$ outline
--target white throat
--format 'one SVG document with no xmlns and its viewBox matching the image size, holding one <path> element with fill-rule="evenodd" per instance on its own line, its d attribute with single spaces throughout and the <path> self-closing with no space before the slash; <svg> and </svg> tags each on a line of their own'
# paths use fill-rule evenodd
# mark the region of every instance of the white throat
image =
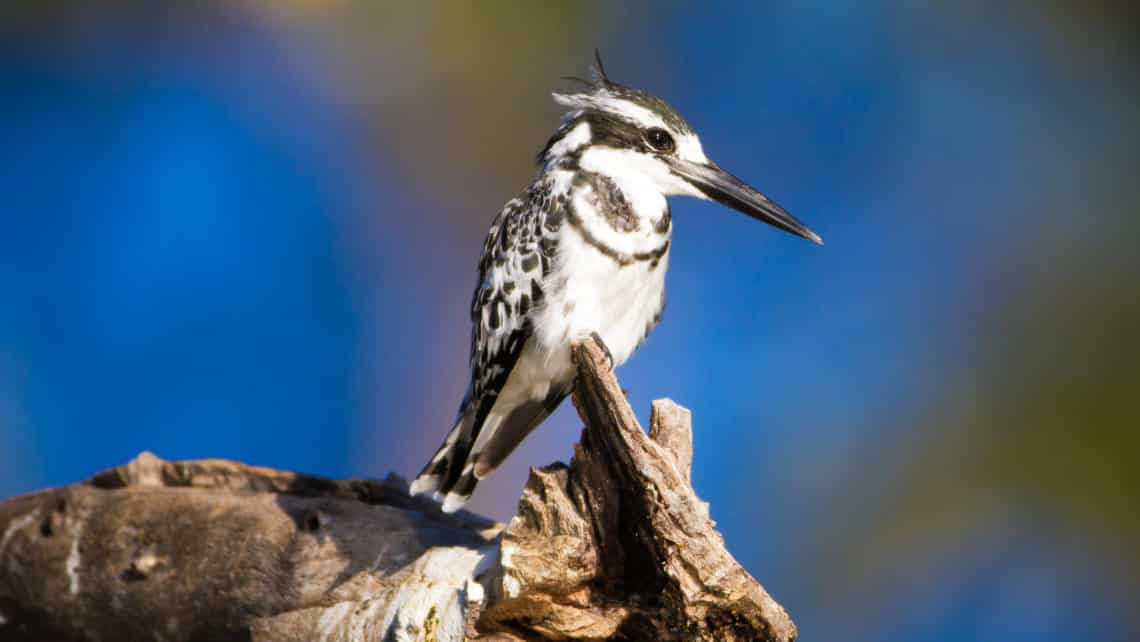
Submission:
<svg viewBox="0 0 1140 642">
<path fill-rule="evenodd" d="M 652 227 L 669 211 L 666 197 L 660 186 L 661 178 L 656 175 L 660 172 L 657 162 L 638 152 L 607 147 L 591 147 L 582 153 L 579 164 L 582 169 L 601 175 L 612 181 L 622 192 L 639 219 Z"/>
</svg>

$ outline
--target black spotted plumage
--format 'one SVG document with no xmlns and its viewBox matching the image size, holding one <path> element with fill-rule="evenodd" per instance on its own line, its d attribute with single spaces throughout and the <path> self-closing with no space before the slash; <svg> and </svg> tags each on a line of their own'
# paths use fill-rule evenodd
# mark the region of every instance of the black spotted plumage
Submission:
<svg viewBox="0 0 1140 642">
<path fill-rule="evenodd" d="M 436 455 L 420 474 L 420 478 L 437 478 L 437 493 L 469 496 L 477 481 L 471 458 L 480 454 L 471 452 L 500 393 L 532 333 L 528 315 L 534 307 L 543 304 L 543 289 L 540 283 L 557 251 L 557 244 L 551 235 L 557 231 L 564 216 L 557 207 L 551 207 L 550 186 L 539 182 L 517 198 L 510 201 L 493 221 L 484 243 L 477 284 L 470 308 L 472 327 L 470 350 L 471 383 L 459 411 L 456 426 Z M 565 397 L 569 390 L 553 390 L 547 399 L 537 400 L 533 406 L 513 409 L 503 422 L 504 435 L 499 441 L 508 446 L 489 449 L 485 459 L 497 465 L 529 431 Z"/>
<path fill-rule="evenodd" d="M 554 95 L 555 101 L 569 108 L 559 128 L 538 156 L 539 173 L 525 193 L 507 203 L 492 223 L 483 245 L 477 284 L 471 300 L 470 382 L 455 423 L 442 445 L 410 487 L 413 494 L 432 492 L 443 499 L 443 511 L 451 512 L 464 505 L 480 480 L 490 474 L 571 392 L 577 373 L 570 347 L 579 337 L 594 336 L 602 340 L 615 368 L 629 359 L 661 319 L 673 223 L 666 196 L 702 195 L 783 229 L 817 242 L 821 239 L 768 199 L 707 159 L 695 134 L 680 116 L 657 96 L 610 81 L 598 60 L 584 91 Z"/>
<path fill-rule="evenodd" d="M 508 203 L 492 223 L 484 245 L 485 249 L 479 265 L 479 276 L 470 313 L 473 326 L 471 343 L 472 399 L 477 402 L 489 388 L 497 369 L 503 368 L 517 358 L 508 348 L 518 352 L 529 335 L 522 314 L 495 314 L 501 310 L 488 306 L 493 300 L 506 303 L 504 312 L 517 309 L 523 292 L 533 292 L 540 274 L 535 274 L 540 243 L 533 235 L 523 233 L 536 225 L 540 228 L 546 212 L 532 200 L 536 192 L 532 189 Z M 502 316 L 498 327 L 491 327 L 492 316 Z"/>
<path fill-rule="evenodd" d="M 594 334 L 631 315 L 653 326 L 660 300 L 645 299 L 634 282 L 631 290 L 612 292 L 607 289 L 626 280 L 609 278 L 625 268 L 655 270 L 668 251 L 671 228 L 667 214 L 663 224 L 659 212 L 637 212 L 625 191 L 608 175 L 581 168 L 581 153 L 590 146 L 633 149 L 646 153 L 659 153 L 647 144 L 643 127 L 625 115 L 587 105 L 570 113 L 539 155 L 540 174 L 524 193 L 507 203 L 493 221 L 483 245 L 476 288 L 471 300 L 470 382 L 455 424 L 440 448 L 412 485 L 413 493 L 432 492 L 443 497 L 445 512 L 460 507 L 472 493 L 478 481 L 501 463 L 519 443 L 557 407 L 573 388 L 574 369 L 569 357 L 569 341 L 583 332 Z M 680 116 L 656 96 L 611 82 L 597 60 L 590 94 L 605 100 L 620 98 L 658 114 L 677 134 L 691 131 Z M 570 255 L 575 252 L 586 273 L 602 280 L 570 287 Z M 640 323 L 618 333 L 619 344 L 627 349 L 645 339 Z M 632 235 L 645 231 L 648 224 L 653 228 L 636 243 L 612 245 L 610 234 Z M 645 291 L 663 288 L 660 270 Z M 592 315 L 597 304 L 607 308 L 599 323 Z M 591 227 L 596 220 L 609 229 Z M 582 208 L 589 210 L 584 221 Z"/>
<path fill-rule="evenodd" d="M 567 275 L 557 273 L 560 239 L 569 226 L 571 237 L 595 249 L 617 269 L 637 264 L 656 266 L 668 251 L 671 228 L 666 212 L 665 222 L 656 221 L 653 230 L 657 243 L 632 252 L 615 249 L 591 232 L 574 203 L 574 192 L 587 198 L 586 207 L 603 217 L 604 224 L 618 234 L 633 234 L 644 228 L 628 197 L 610 177 L 579 168 L 580 152 L 590 145 L 637 149 L 650 154 L 641 127 L 622 116 L 596 109 L 580 109 L 567 117 L 538 157 L 540 175 L 524 193 L 507 203 L 492 224 L 483 245 L 477 285 L 471 303 L 472 330 L 470 356 L 471 381 L 451 432 L 413 485 L 413 492 L 433 491 L 444 498 L 444 510 L 454 510 L 471 494 L 479 479 L 496 467 L 570 392 L 574 375 L 559 374 L 542 393 L 500 404 L 499 399 L 534 333 L 533 318 L 541 313 L 552 293 L 564 318 L 574 314 L 576 302 L 566 299 Z M 656 112 L 680 132 L 690 131 L 682 119 L 661 100 L 649 94 L 610 82 L 598 62 L 592 89 L 611 97 L 619 96 Z M 589 128 L 589 144 L 558 144 L 581 124 Z M 556 184 L 555 175 L 572 171 L 572 179 Z M 526 381 L 526 385 L 542 384 L 548 372 Z M 652 316 L 655 302 L 644 313 Z"/>
</svg>

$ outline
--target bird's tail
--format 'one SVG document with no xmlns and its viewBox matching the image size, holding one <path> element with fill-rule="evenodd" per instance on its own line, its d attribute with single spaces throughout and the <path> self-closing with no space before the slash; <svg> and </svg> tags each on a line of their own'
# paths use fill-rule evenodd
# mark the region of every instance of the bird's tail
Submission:
<svg viewBox="0 0 1140 642">
<path fill-rule="evenodd" d="M 513 402 L 505 410 L 495 395 L 479 402 L 465 403 L 457 421 L 440 448 L 411 485 L 411 494 L 431 494 L 437 501 L 442 500 L 442 510 L 449 513 L 461 508 L 471 496 L 478 482 L 500 466 L 529 433 L 543 421 L 569 393 L 571 385 L 553 386 L 546 398 Z"/>
<path fill-rule="evenodd" d="M 429 494 L 438 501 L 442 501 L 442 510 L 449 513 L 461 508 L 471 496 L 478 481 L 468 460 L 473 445 L 478 404 L 467 404 L 441 446 L 412 483 L 409 491 L 414 495 Z"/>
</svg>

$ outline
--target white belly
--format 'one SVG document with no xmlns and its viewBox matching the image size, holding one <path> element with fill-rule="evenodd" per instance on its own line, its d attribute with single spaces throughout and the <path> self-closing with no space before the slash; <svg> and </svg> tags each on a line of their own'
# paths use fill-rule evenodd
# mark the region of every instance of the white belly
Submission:
<svg viewBox="0 0 1140 642">
<path fill-rule="evenodd" d="M 574 376 L 569 351 L 570 342 L 596 332 L 610 349 L 616 367 L 627 361 L 641 342 L 663 306 L 664 284 L 668 258 L 667 252 L 656 261 L 644 260 L 623 265 L 582 240 L 581 235 L 573 228 L 565 227 L 559 248 L 557 263 L 546 281 L 546 303 L 534 316 L 536 356 L 543 361 L 547 369 L 569 377 Z"/>
</svg>

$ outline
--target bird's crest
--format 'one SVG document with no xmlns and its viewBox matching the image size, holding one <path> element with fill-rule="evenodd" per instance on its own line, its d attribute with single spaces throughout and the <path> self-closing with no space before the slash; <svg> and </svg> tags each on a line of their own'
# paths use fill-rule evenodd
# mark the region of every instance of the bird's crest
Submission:
<svg viewBox="0 0 1140 642">
<path fill-rule="evenodd" d="M 578 83 L 583 91 L 565 92 L 556 92 L 552 94 L 555 102 L 572 110 L 564 117 L 564 122 L 570 121 L 586 110 L 596 110 L 614 113 L 622 112 L 622 104 L 627 103 L 652 112 L 679 132 L 691 132 L 689 126 L 677 112 L 660 98 L 648 92 L 626 86 L 611 80 L 607 73 L 599 51 L 595 49 L 594 63 L 590 66 L 589 80 L 578 77 L 564 77 L 563 79 Z"/>
<path fill-rule="evenodd" d="M 589 80 L 576 76 L 565 76 L 561 79 L 580 84 L 586 91 L 582 94 L 566 94 L 558 92 L 552 93 L 557 103 L 569 106 L 575 106 L 570 103 L 572 96 L 579 96 L 604 93 L 608 89 L 619 87 L 616 83 L 612 82 L 607 75 L 598 49 L 594 49 L 595 58 L 589 69 Z"/>
<path fill-rule="evenodd" d="M 601 57 L 599 49 L 595 48 L 595 59 L 593 64 L 590 69 L 591 78 L 595 85 L 599 85 L 608 86 L 612 84 L 607 75 Z"/>
</svg>

